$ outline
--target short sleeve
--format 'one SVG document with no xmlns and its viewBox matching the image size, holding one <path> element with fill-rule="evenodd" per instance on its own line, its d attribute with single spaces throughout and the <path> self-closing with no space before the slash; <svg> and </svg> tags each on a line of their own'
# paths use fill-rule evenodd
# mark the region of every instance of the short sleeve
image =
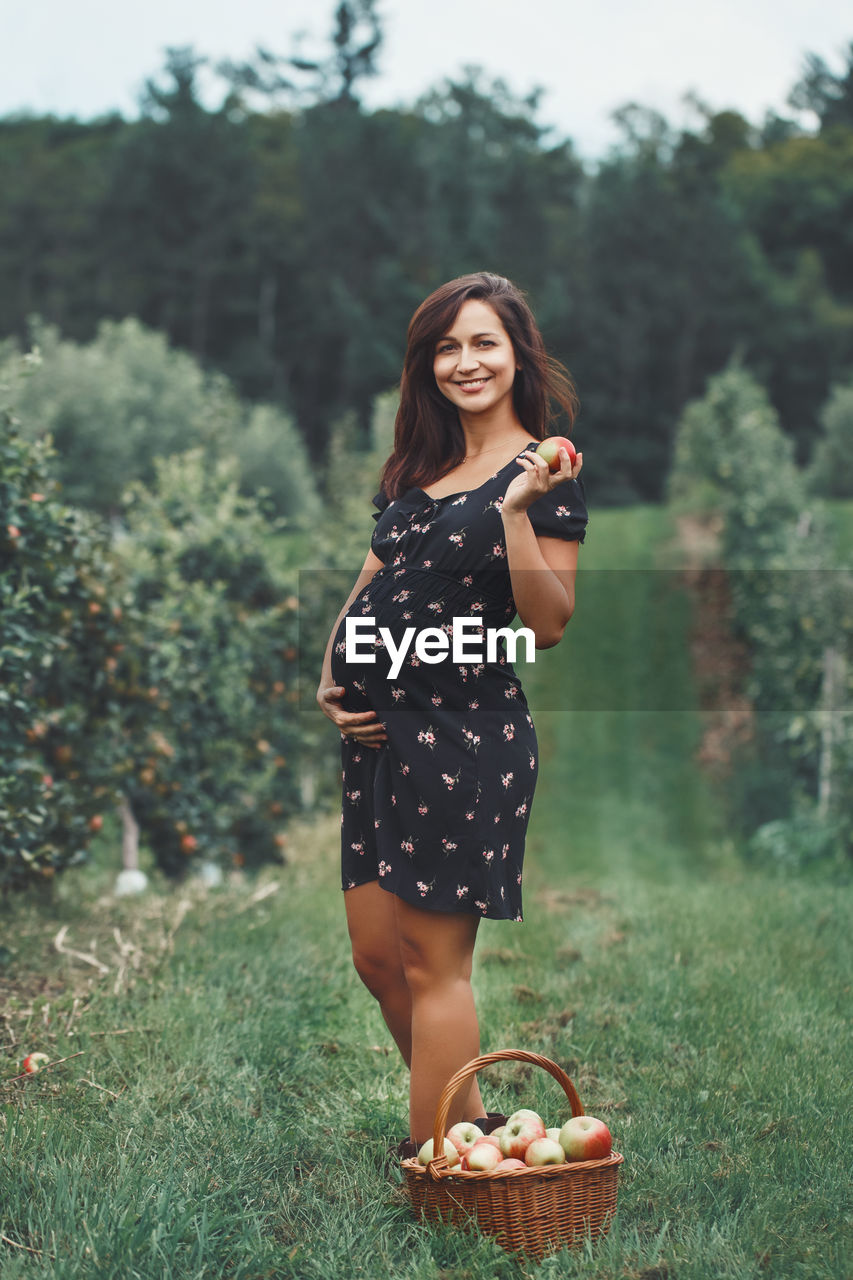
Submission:
<svg viewBox="0 0 853 1280">
<path fill-rule="evenodd" d="M 582 479 L 578 477 L 562 483 L 535 501 L 527 510 L 528 517 L 536 535 L 558 537 L 568 541 L 584 542 L 588 517 L 585 491 Z"/>
<path fill-rule="evenodd" d="M 372 518 L 377 521 L 385 509 L 389 504 L 389 500 L 383 489 L 379 489 L 381 490 L 373 497 L 372 502 L 379 510 L 371 514 Z"/>
</svg>

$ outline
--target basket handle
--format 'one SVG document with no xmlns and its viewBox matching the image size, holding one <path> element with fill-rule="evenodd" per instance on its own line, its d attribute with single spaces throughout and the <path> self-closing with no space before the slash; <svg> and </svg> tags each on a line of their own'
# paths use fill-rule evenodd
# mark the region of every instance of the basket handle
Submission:
<svg viewBox="0 0 853 1280">
<path fill-rule="evenodd" d="M 548 1071 L 562 1087 L 569 1101 L 573 1117 L 585 1114 L 574 1084 L 563 1069 L 545 1056 L 527 1051 L 510 1049 L 490 1053 L 471 1060 L 453 1075 L 444 1088 L 439 1100 L 434 1123 L 433 1138 L 433 1150 L 436 1155 L 428 1162 L 427 1170 L 434 1180 L 439 1181 L 442 1174 L 450 1169 L 444 1150 L 443 1142 L 451 1102 L 463 1084 L 483 1068 L 499 1061 L 516 1061 L 527 1062 Z"/>
</svg>

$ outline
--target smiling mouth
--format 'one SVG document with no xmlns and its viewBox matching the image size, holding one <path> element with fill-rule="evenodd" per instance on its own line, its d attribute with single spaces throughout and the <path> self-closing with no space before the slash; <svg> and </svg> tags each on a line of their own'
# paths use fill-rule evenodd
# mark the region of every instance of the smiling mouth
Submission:
<svg viewBox="0 0 853 1280">
<path fill-rule="evenodd" d="M 486 384 L 491 379 L 487 377 L 477 379 L 463 380 L 457 381 L 455 385 L 465 388 L 472 389 L 476 389 Z"/>
</svg>

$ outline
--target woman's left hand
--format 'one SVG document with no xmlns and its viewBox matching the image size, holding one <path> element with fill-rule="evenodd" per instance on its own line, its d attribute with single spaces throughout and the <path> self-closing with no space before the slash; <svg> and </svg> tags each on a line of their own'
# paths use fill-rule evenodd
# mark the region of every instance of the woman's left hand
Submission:
<svg viewBox="0 0 853 1280">
<path fill-rule="evenodd" d="M 533 450 L 526 450 L 517 460 L 525 470 L 511 481 L 506 490 L 501 507 L 501 512 L 525 512 L 534 501 L 560 484 L 577 477 L 582 467 L 583 454 L 578 451 L 574 467 L 570 461 L 568 451 L 562 446 L 559 451 L 560 469 L 551 473 L 546 461 Z"/>
</svg>

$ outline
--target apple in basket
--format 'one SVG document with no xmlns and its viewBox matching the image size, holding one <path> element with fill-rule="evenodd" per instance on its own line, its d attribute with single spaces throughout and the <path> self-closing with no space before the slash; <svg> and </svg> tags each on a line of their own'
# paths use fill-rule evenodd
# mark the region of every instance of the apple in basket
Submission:
<svg viewBox="0 0 853 1280">
<path fill-rule="evenodd" d="M 561 1165 L 566 1163 L 566 1154 L 560 1143 L 546 1136 L 535 1140 L 529 1145 L 525 1153 L 524 1160 L 525 1165 L 535 1167 L 550 1165 Z"/>
<path fill-rule="evenodd" d="M 460 1158 L 458 1150 L 449 1138 L 445 1136 L 444 1143 L 444 1153 L 447 1159 L 449 1165 L 453 1166 L 459 1163 Z M 426 1166 L 433 1158 L 433 1139 L 428 1139 L 421 1147 L 418 1152 L 417 1159 L 420 1164 Z"/>
<path fill-rule="evenodd" d="M 526 1151 L 532 1142 L 546 1136 L 545 1126 L 540 1118 L 522 1118 L 508 1121 L 505 1129 L 500 1139 L 501 1149 L 505 1157 L 523 1160 Z"/>
<path fill-rule="evenodd" d="M 523 1169 L 527 1168 L 523 1160 L 512 1158 L 505 1158 L 495 1167 L 494 1171 L 498 1172 L 516 1169 Z"/>
<path fill-rule="evenodd" d="M 612 1152 L 612 1141 L 609 1129 L 602 1121 L 592 1116 L 582 1115 L 574 1117 L 564 1124 L 560 1132 L 560 1143 L 564 1150 L 568 1161 L 586 1161 L 607 1158 Z"/>
<path fill-rule="evenodd" d="M 521 1109 L 514 1112 L 508 1117 L 507 1124 L 512 1123 L 518 1120 L 527 1120 L 542 1121 L 540 1114 L 530 1109 Z"/>
<path fill-rule="evenodd" d="M 485 1136 L 480 1128 L 472 1122 L 463 1122 L 456 1123 L 448 1132 L 446 1137 L 453 1143 L 461 1158 L 474 1146 L 477 1141 Z"/>
<path fill-rule="evenodd" d="M 500 1142 L 500 1137 L 499 1137 L 496 1132 L 485 1135 L 474 1144 L 478 1146 L 484 1144 L 491 1145 L 501 1151 Z"/>
<path fill-rule="evenodd" d="M 502 1163 L 504 1158 L 498 1144 L 492 1143 L 484 1140 L 473 1145 L 461 1159 L 461 1169 L 479 1172 L 487 1172 L 492 1170 Z"/>
</svg>

